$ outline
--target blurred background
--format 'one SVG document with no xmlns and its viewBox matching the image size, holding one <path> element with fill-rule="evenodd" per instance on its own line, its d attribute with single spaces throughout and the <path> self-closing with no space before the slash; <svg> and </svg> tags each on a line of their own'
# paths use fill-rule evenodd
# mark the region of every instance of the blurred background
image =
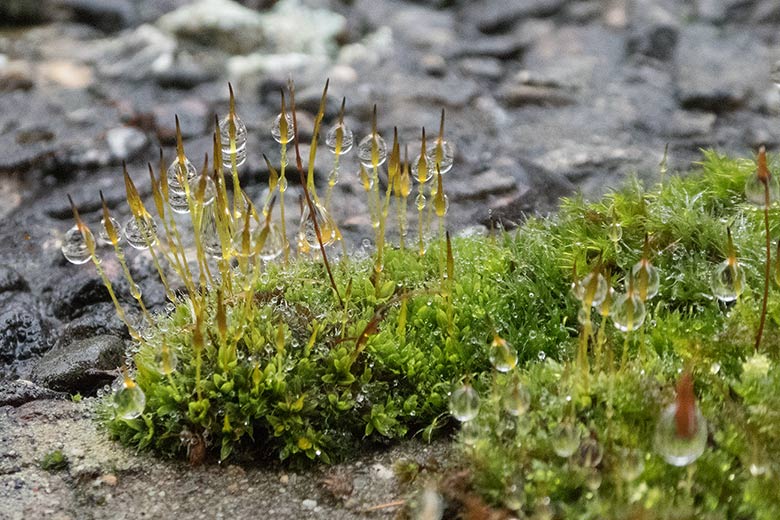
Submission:
<svg viewBox="0 0 780 520">
<path fill-rule="evenodd" d="M 780 134 L 780 94 L 771 76 L 780 55 L 780 0 L 477 0 L 1 0 L 0 9 L 0 376 L 29 376 L 52 387 L 52 378 L 31 362 L 56 344 L 60 350 L 91 335 L 122 330 L 94 270 L 67 265 L 58 248 L 63 234 L 73 223 L 65 193 L 71 194 L 89 223 L 99 222 L 99 188 L 120 220 L 127 215 L 120 163 L 126 160 L 142 194 L 149 194 L 146 161 L 156 164 L 160 146 L 169 162 L 174 158 L 175 114 L 181 119 L 187 155 L 198 168 L 211 149 L 214 115 L 227 113 L 228 81 L 235 87 L 238 113 L 249 128 L 248 162 L 241 169 L 242 180 L 257 203 L 268 175 L 261 153 L 278 165 L 279 151 L 269 132 L 279 108 L 279 92 L 291 76 L 296 82 L 302 138 L 309 138 L 323 84 L 331 78 L 325 126 L 334 122 L 342 97 L 346 97 L 347 121 L 358 140 L 369 131 L 372 106 L 377 105 L 380 132 L 390 141 L 394 125 L 413 158 L 418 150 L 421 127 L 436 135 L 442 108 L 446 111 L 445 138 L 456 146 L 455 165 L 443 182 L 450 201 L 449 226 L 457 230 L 498 220 L 510 228 L 530 213 L 551 211 L 559 197 L 579 192 L 594 198 L 634 174 L 645 180 L 657 179 L 664 148 L 668 143 L 670 172 L 689 169 L 705 147 L 750 157 L 761 143 L 775 150 Z M 350 243 L 357 244 L 372 234 L 353 150 L 342 163 L 333 212 Z M 139 254 L 133 264 L 151 306 L 165 302 L 147 259 Z M 318 184 L 325 185 L 332 158 L 323 146 L 316 165 Z M 291 230 L 298 215 L 291 211 Z"/>
</svg>

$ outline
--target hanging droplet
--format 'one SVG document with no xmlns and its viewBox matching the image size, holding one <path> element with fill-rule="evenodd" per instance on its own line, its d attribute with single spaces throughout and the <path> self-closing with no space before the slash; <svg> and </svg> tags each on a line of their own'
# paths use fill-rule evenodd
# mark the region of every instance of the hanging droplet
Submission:
<svg viewBox="0 0 780 520">
<path fill-rule="evenodd" d="M 197 172 L 195 168 L 189 160 L 185 158 L 184 167 L 183 172 L 179 163 L 178 156 L 170 165 L 167 171 L 169 194 L 185 194 L 185 187 L 179 179 L 180 174 L 186 183 L 197 177 Z"/>
<path fill-rule="evenodd" d="M 282 116 L 280 112 L 276 117 L 272 126 L 271 131 L 272 136 L 276 142 L 281 144 L 283 140 L 282 137 L 282 130 L 281 126 Z M 291 142 L 294 138 L 294 132 L 293 119 L 290 113 L 286 113 L 285 117 L 287 129 L 284 141 L 286 143 Z"/>
<path fill-rule="evenodd" d="M 568 458 L 580 447 L 580 433 L 576 426 L 568 422 L 564 422 L 557 426 L 552 433 L 552 446 L 555 453 L 562 458 Z"/>
<path fill-rule="evenodd" d="M 618 449 L 618 470 L 621 477 L 628 482 L 635 480 L 641 475 L 644 470 L 644 455 L 642 451 L 638 449 L 626 448 Z"/>
<path fill-rule="evenodd" d="M 477 421 L 468 421 L 462 422 L 459 433 L 459 440 L 468 446 L 472 446 L 479 440 L 481 429 Z"/>
<path fill-rule="evenodd" d="M 384 163 L 387 157 L 387 146 L 385 140 L 378 134 L 369 134 L 362 139 L 358 145 L 357 156 L 362 165 L 367 168 L 373 168 L 374 164 L 374 154 L 376 154 L 377 167 Z"/>
<path fill-rule="evenodd" d="M 61 251 L 66 259 L 70 262 L 77 265 L 86 263 L 90 260 L 91 256 L 85 235 L 92 233 L 85 227 L 83 229 L 83 235 L 78 225 L 73 225 L 65 234 L 62 241 Z"/>
<path fill-rule="evenodd" d="M 176 371 L 178 363 L 178 358 L 171 348 L 164 344 L 163 344 L 160 350 L 155 354 L 155 362 L 157 367 L 161 374 L 165 375 L 169 375 Z"/>
<path fill-rule="evenodd" d="M 337 144 L 339 133 L 341 134 L 341 148 L 339 154 L 342 155 L 347 153 L 352 149 L 354 141 L 353 133 L 346 123 L 339 123 L 337 122 L 331 127 L 327 133 L 325 142 L 330 151 L 335 154 L 336 152 Z"/>
<path fill-rule="evenodd" d="M 430 167 L 426 156 L 426 160 L 421 162 L 421 154 L 418 153 L 411 165 L 411 174 L 415 181 L 419 183 L 424 184 L 431 180 L 435 174 L 435 170 Z M 423 175 L 420 175 L 420 171 L 423 171 Z"/>
<path fill-rule="evenodd" d="M 236 114 L 233 119 L 235 130 L 235 160 L 236 166 L 240 166 L 246 161 L 247 151 L 247 129 L 245 124 Z M 230 138 L 230 115 L 223 117 L 219 124 L 220 134 L 220 140 L 222 148 L 223 165 L 229 169 L 232 164 Z"/>
<path fill-rule="evenodd" d="M 646 315 L 646 307 L 642 300 L 632 292 L 617 295 L 612 304 L 610 313 L 614 326 L 618 329 L 624 332 L 629 332 L 638 329 L 644 322 Z"/>
<path fill-rule="evenodd" d="M 684 466 L 694 461 L 703 454 L 707 440 L 707 429 L 706 422 L 698 406 L 694 404 L 695 431 L 691 437 L 678 435 L 677 421 L 676 419 L 678 407 L 676 403 L 667 407 L 663 412 L 656 428 L 654 440 L 654 447 L 657 453 L 663 457 L 666 462 L 675 466 Z"/>
<path fill-rule="evenodd" d="M 452 167 L 454 163 L 455 151 L 454 147 L 447 140 L 437 140 L 432 147 L 427 150 L 427 159 L 429 168 L 432 174 L 436 172 L 436 167 L 438 166 L 440 173 L 443 174 L 447 173 Z"/>
<path fill-rule="evenodd" d="M 608 289 L 608 285 L 605 278 L 601 273 L 591 272 L 581 280 L 572 285 L 572 289 L 576 298 L 585 304 L 589 303 L 592 307 L 599 307 L 603 302 L 606 297 Z M 588 303 L 586 300 L 590 300 Z"/>
<path fill-rule="evenodd" d="M 489 359 L 494 368 L 498 371 L 504 373 L 508 372 L 516 366 L 518 358 L 515 349 L 504 339 L 496 335 L 489 347 Z"/>
<path fill-rule="evenodd" d="M 146 402 L 146 398 L 144 393 L 138 385 L 130 379 L 126 379 L 122 386 L 114 395 L 114 403 L 117 416 L 122 419 L 129 420 L 137 418 L 143 413 Z"/>
<path fill-rule="evenodd" d="M 594 468 L 600 464 L 603 457 L 603 451 L 601 445 L 593 437 L 589 437 L 582 441 L 576 454 L 575 461 L 577 464 L 583 467 Z"/>
<path fill-rule="evenodd" d="M 732 259 L 723 261 L 715 270 L 710 281 L 710 286 L 715 297 L 719 300 L 725 302 L 730 302 L 736 300 L 743 291 L 745 284 L 745 274 L 743 269 L 738 262 Z"/>
<path fill-rule="evenodd" d="M 523 415 L 528 409 L 531 401 L 530 394 L 525 385 L 515 376 L 512 381 L 508 384 L 504 390 L 501 398 L 503 407 L 510 415 L 517 416 Z"/>
<path fill-rule="evenodd" d="M 124 226 L 124 235 L 129 245 L 137 249 L 146 249 L 150 246 L 154 246 L 157 242 L 157 225 L 153 217 L 149 216 L 144 216 L 139 218 L 129 217 Z"/>
<path fill-rule="evenodd" d="M 321 204 L 314 202 L 313 205 L 323 245 L 326 246 L 331 245 L 335 240 L 337 227 L 333 219 L 325 208 Z M 308 204 L 304 206 L 299 229 L 299 242 L 303 241 L 307 244 L 309 248 L 319 248 L 319 243 L 317 238 L 315 226 L 311 217 Z"/>
<path fill-rule="evenodd" d="M 659 290 L 660 280 L 658 269 L 644 258 L 632 266 L 631 275 L 633 279 L 633 286 L 640 299 L 644 301 L 649 300 L 656 296 Z"/>
<path fill-rule="evenodd" d="M 537 355 L 538 359 L 540 362 L 544 362 L 546 359 L 546 353 L 543 351 L 539 351 Z"/>
<path fill-rule="evenodd" d="M 451 393 L 449 406 L 451 415 L 459 421 L 464 422 L 470 421 L 477 417 L 479 411 L 480 401 L 479 395 L 471 385 L 465 384 Z"/>
<path fill-rule="evenodd" d="M 216 187 L 214 182 L 210 177 L 206 177 L 202 201 L 204 207 L 209 205 L 214 202 L 216 195 Z M 190 195 L 194 201 L 197 197 L 200 183 L 200 178 L 195 178 L 190 181 Z"/>
<path fill-rule="evenodd" d="M 622 225 L 618 222 L 612 222 L 609 227 L 609 232 L 608 230 L 610 240 L 615 244 L 616 244 L 621 240 L 623 232 Z"/>
<path fill-rule="evenodd" d="M 282 254 L 284 247 L 284 237 L 282 234 L 280 227 L 273 223 L 269 223 L 268 230 L 265 235 L 264 241 L 259 251 L 260 258 L 265 262 L 271 262 Z M 259 234 L 263 233 L 261 229 Z M 259 236 L 255 239 L 258 240 Z"/>
<path fill-rule="evenodd" d="M 180 214 L 184 214 L 189 213 L 190 208 L 189 207 L 188 199 L 185 192 L 169 192 L 169 205 L 172 211 Z"/>
<path fill-rule="evenodd" d="M 111 240 L 106 229 L 106 223 L 104 218 L 101 220 L 98 235 L 101 241 L 107 244 L 111 244 Z M 119 222 L 113 217 L 109 217 L 110 222 L 114 230 L 117 230 L 118 236 L 119 241 L 121 241 L 121 233 L 118 232 L 121 228 Z"/>
</svg>

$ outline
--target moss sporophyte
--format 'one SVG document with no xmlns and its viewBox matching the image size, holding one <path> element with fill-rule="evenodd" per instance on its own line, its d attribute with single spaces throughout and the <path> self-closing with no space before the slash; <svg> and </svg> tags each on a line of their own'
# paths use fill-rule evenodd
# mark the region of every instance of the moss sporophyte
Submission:
<svg viewBox="0 0 780 520">
<path fill-rule="evenodd" d="M 780 227 L 773 194 L 772 162 L 762 148 L 757 160 L 735 160 L 707 151 L 699 168 L 685 176 L 667 176 L 650 190 L 635 181 L 595 202 L 567 198 L 555 216 L 530 218 L 516 231 L 450 238 L 447 228 L 446 176 L 453 166 L 454 148 L 445 139 L 444 114 L 435 140 L 422 131 L 419 145 L 402 145 L 395 130 L 391 147 L 381 137 L 375 107 L 369 133 L 357 142 L 345 121 L 346 101 L 322 137 L 327 84 L 317 114 L 306 168 L 301 153 L 294 87 L 290 84 L 271 129 L 281 153 L 265 158 L 269 188 L 263 200 L 254 201 L 240 188 L 238 171 L 247 158 L 247 132 L 231 92 L 228 116 L 215 120 L 212 155 L 198 172 L 187 158 L 179 130 L 174 160 L 148 169 L 153 207 L 145 205 L 127 168 L 122 172 L 131 216 L 121 227 L 104 203 L 99 243 L 73 205 L 76 224 L 65 236 L 62 253 L 74 264 L 92 262 L 136 344 L 113 393 L 104 398 L 100 416 L 111 434 L 125 444 L 199 462 L 211 456 L 332 461 L 358 446 L 416 434 L 426 439 L 455 427 L 468 491 L 487 507 L 558 518 L 780 518 L 780 415 L 780 334 L 780 296 L 771 286 L 771 242 Z M 348 154 L 354 147 L 359 163 L 358 173 L 375 235 L 370 255 L 339 255 L 347 246 L 331 211 L 334 188 L 349 167 Z M 124 257 L 124 242 L 150 256 L 171 303 L 165 314 L 147 308 Z M 124 309 L 101 262 L 103 241 L 111 246 L 135 307 Z M 290 157 L 301 186 L 300 225 L 294 234 L 284 228 Z M 323 200 L 318 196 L 313 167 L 321 139 L 334 157 Z M 418 504 L 447 495 L 445 478 L 438 489 L 428 482 Z M 407 198 L 415 192 L 416 225 L 408 226 Z M 390 230 L 398 230 L 399 242 L 390 243 Z M 758 212 L 750 205 L 763 194 Z M 418 234 L 407 248 L 409 230 Z"/>
</svg>

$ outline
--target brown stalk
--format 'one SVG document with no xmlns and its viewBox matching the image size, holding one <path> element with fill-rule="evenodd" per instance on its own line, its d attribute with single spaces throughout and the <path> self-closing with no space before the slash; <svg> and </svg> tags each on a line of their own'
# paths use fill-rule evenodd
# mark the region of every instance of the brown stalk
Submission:
<svg viewBox="0 0 780 520">
<path fill-rule="evenodd" d="M 295 103 L 295 93 L 293 80 L 291 78 L 288 83 L 290 92 L 290 101 L 293 124 L 293 139 L 296 156 L 296 166 L 299 173 L 305 199 L 313 224 L 316 236 L 318 242 L 330 283 L 336 295 L 338 301 L 341 308 L 344 308 L 344 303 L 341 297 L 330 266 L 323 241 L 312 198 L 307 185 L 306 177 L 304 173 L 300 151 L 299 142 L 299 136 Z M 328 78 L 324 89 L 320 109 L 315 125 L 312 142 L 315 143 L 318 138 L 320 124 L 329 83 Z M 310 157 L 311 168 L 313 168 L 314 157 Z M 317 146 L 313 143 L 312 150 Z"/>
<path fill-rule="evenodd" d="M 757 169 L 756 175 L 764 187 L 764 218 L 766 242 L 765 282 L 760 320 L 755 343 L 755 349 L 758 350 L 760 345 L 766 320 L 768 300 L 769 283 L 771 267 L 771 245 L 769 215 L 770 195 L 770 191 L 769 184 L 771 176 L 767 166 L 766 153 L 765 147 L 762 145 L 759 151 Z"/>
</svg>

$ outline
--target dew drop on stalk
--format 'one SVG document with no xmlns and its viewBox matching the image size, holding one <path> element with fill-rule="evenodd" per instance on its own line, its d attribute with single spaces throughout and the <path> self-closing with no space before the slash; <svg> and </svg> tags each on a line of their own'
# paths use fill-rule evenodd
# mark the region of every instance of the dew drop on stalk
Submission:
<svg viewBox="0 0 780 520">
<path fill-rule="evenodd" d="M 321 204 L 315 202 L 313 205 L 323 245 L 326 246 L 330 245 L 336 240 L 336 225 L 329 213 Z M 319 244 L 308 204 L 304 205 L 299 228 L 299 244 L 312 248 L 319 248 Z"/>
<path fill-rule="evenodd" d="M 624 332 L 629 332 L 638 329 L 643 323 L 646 317 L 646 306 L 639 296 L 630 290 L 628 293 L 621 294 L 617 296 L 612 304 L 610 313 L 614 326 L 618 329 Z"/>
<path fill-rule="evenodd" d="M 446 215 L 448 211 L 449 207 L 449 200 L 447 194 L 443 194 L 439 195 L 438 192 L 434 199 L 434 208 L 436 213 L 438 217 L 442 217 Z"/>
<path fill-rule="evenodd" d="M 116 414 L 119 418 L 129 420 L 137 418 L 143 413 L 146 402 L 146 397 L 144 393 L 138 385 L 130 379 L 126 379 L 122 385 L 114 395 L 114 402 Z"/>
<path fill-rule="evenodd" d="M 546 357 L 546 353 L 543 351 L 539 351 L 537 355 L 539 361 L 541 362 L 545 361 Z"/>
<path fill-rule="evenodd" d="M 438 165 L 440 173 L 444 174 L 451 170 L 454 162 L 455 150 L 452 144 L 445 140 L 438 140 L 427 150 L 427 161 L 432 175 L 436 171 L 437 164 Z"/>
<path fill-rule="evenodd" d="M 554 452 L 560 457 L 567 458 L 574 454 L 580 445 L 580 433 L 576 426 L 568 422 L 564 422 L 557 426 L 553 432 L 551 441 Z"/>
<path fill-rule="evenodd" d="M 649 300 L 656 296 L 659 290 L 660 280 L 658 269 L 645 259 L 642 259 L 633 266 L 631 270 L 631 275 L 633 279 L 633 286 L 638 296 L 644 301 Z"/>
<path fill-rule="evenodd" d="M 480 427 L 476 421 L 470 420 L 472 421 L 466 421 L 461 423 L 461 427 L 459 433 L 459 440 L 469 446 L 473 446 L 478 441 L 481 431 Z"/>
<path fill-rule="evenodd" d="M 91 257 L 85 236 L 92 233 L 85 227 L 83 229 L 83 235 L 78 225 L 73 225 L 65 234 L 62 241 L 61 251 L 66 259 L 73 264 L 83 264 L 89 261 Z"/>
<path fill-rule="evenodd" d="M 594 468 L 600 464 L 603 457 L 603 451 L 601 446 L 596 439 L 589 437 L 582 441 L 577 452 L 575 457 L 576 463 L 583 467 L 587 467 Z"/>
<path fill-rule="evenodd" d="M 178 157 L 171 163 L 167 171 L 168 183 L 168 188 L 170 193 L 183 194 L 185 193 L 185 187 L 179 179 L 180 173 L 186 183 L 197 177 L 197 171 L 190 161 L 186 157 L 184 164 L 184 172 L 181 168 Z"/>
<path fill-rule="evenodd" d="M 521 416 L 529 409 L 531 399 L 530 394 L 525 385 L 516 376 L 509 383 L 504 390 L 501 398 L 503 407 L 506 412 L 513 416 Z"/>
<path fill-rule="evenodd" d="M 504 373 L 508 372 L 516 366 L 518 358 L 515 349 L 505 340 L 499 336 L 495 336 L 489 347 L 489 359 L 494 368 L 498 371 Z"/>
<path fill-rule="evenodd" d="M 106 229 L 105 218 L 101 219 L 98 235 L 101 241 L 107 244 L 111 244 L 111 240 Z M 121 235 L 120 231 L 121 227 L 118 221 L 113 217 L 109 217 L 110 222 L 113 227 L 117 232 L 119 241 L 121 241 Z"/>
<path fill-rule="evenodd" d="M 352 149 L 354 141 L 353 133 L 346 123 L 340 122 L 342 123 L 336 122 L 329 130 L 326 135 L 325 144 L 332 153 L 336 154 L 337 140 L 340 131 L 341 133 L 341 144 L 340 155 L 346 154 Z"/>
<path fill-rule="evenodd" d="M 240 166 L 246 161 L 247 151 L 247 129 L 245 123 L 235 114 L 233 120 L 235 128 L 235 151 L 236 149 L 235 160 L 236 166 Z M 230 115 L 223 117 L 219 124 L 220 138 L 222 148 L 223 166 L 230 168 L 232 164 L 230 138 Z"/>
<path fill-rule="evenodd" d="M 154 246 L 157 242 L 157 225 L 153 217 L 149 216 L 145 216 L 138 218 L 130 216 L 126 222 L 124 228 L 124 235 L 129 245 L 136 249 L 146 249 L 150 246 Z"/>
<path fill-rule="evenodd" d="M 264 241 L 259 251 L 259 256 L 264 262 L 269 262 L 277 258 L 282 254 L 284 247 L 284 239 L 280 227 L 273 223 L 268 224 L 268 230 L 265 235 Z M 263 233 L 262 228 L 256 237 L 256 241 L 260 239 L 259 235 Z"/>
<path fill-rule="evenodd" d="M 725 302 L 730 302 L 736 300 L 742 292 L 745 286 L 745 274 L 743 269 L 736 260 L 726 260 L 719 264 L 711 276 L 710 286 L 714 296 L 719 300 Z"/>
<path fill-rule="evenodd" d="M 705 449 L 707 441 L 707 424 L 695 399 L 693 388 L 693 381 L 690 372 L 685 372 L 681 377 L 677 385 L 677 394 L 675 402 L 664 409 L 656 427 L 654 439 L 654 449 L 670 464 L 676 466 L 686 466 L 701 456 Z"/>
<path fill-rule="evenodd" d="M 766 200 L 765 188 L 764 184 L 756 174 L 747 176 L 745 187 L 745 193 L 747 201 L 758 208 L 764 208 Z M 770 205 L 775 202 L 780 198 L 780 185 L 776 176 L 770 176 L 768 180 Z"/>
<path fill-rule="evenodd" d="M 572 289 L 574 294 L 577 299 L 584 303 L 589 299 L 590 306 L 599 307 L 606 297 L 608 289 L 608 285 L 605 278 L 601 273 L 591 272 L 581 280 L 573 284 Z"/>
<path fill-rule="evenodd" d="M 477 417 L 479 411 L 480 401 L 479 395 L 471 385 L 465 384 L 451 393 L 449 406 L 450 412 L 458 421 L 465 422 L 470 421 Z"/>
<path fill-rule="evenodd" d="M 202 205 L 207 206 L 214 202 L 216 195 L 216 187 L 214 182 L 210 177 L 206 177 L 202 200 Z M 194 201 L 197 197 L 200 183 L 200 178 L 196 177 L 190 181 L 190 195 Z"/>
<path fill-rule="evenodd" d="M 190 211 L 188 200 L 185 192 L 177 192 L 171 191 L 169 194 L 169 205 L 172 211 L 180 214 L 184 214 L 189 213 L 189 209 Z"/>
<path fill-rule="evenodd" d="M 630 482 L 635 480 L 641 475 L 644 470 L 644 454 L 641 450 L 632 448 L 620 448 L 618 451 L 618 471 L 623 480 Z"/>
<path fill-rule="evenodd" d="M 155 363 L 160 373 L 164 375 L 169 375 L 176 371 L 178 363 L 178 358 L 172 349 L 165 344 L 163 344 L 159 351 L 155 355 Z"/>
<path fill-rule="evenodd" d="M 433 178 L 435 171 L 430 167 L 426 156 L 426 161 L 421 162 L 421 154 L 417 154 L 417 155 L 411 164 L 411 174 L 414 180 L 419 183 L 425 184 Z M 420 175 L 421 168 L 423 168 L 423 175 Z"/>
<path fill-rule="evenodd" d="M 373 168 L 373 162 L 374 150 L 376 150 L 377 158 L 377 166 L 383 164 L 387 157 L 387 146 L 385 140 L 378 134 L 369 134 L 362 139 L 358 145 L 357 156 L 362 165 L 367 168 Z"/>
<path fill-rule="evenodd" d="M 283 141 L 281 124 L 282 116 L 280 112 L 276 117 L 272 126 L 271 131 L 272 136 L 276 142 L 281 144 Z M 293 119 L 290 113 L 286 113 L 285 118 L 287 125 L 286 135 L 283 142 L 287 143 L 293 141 L 294 135 Z"/>
</svg>

